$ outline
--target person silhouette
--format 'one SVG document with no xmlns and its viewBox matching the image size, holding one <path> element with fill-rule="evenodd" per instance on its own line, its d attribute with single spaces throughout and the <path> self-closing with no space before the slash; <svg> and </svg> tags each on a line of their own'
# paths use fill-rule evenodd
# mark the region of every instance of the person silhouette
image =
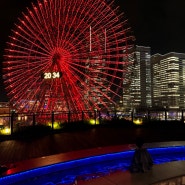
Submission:
<svg viewBox="0 0 185 185">
<path fill-rule="evenodd" d="M 143 146 L 144 144 L 144 142 L 142 138 L 137 138 L 136 143 L 136 148 L 134 154 L 132 158 L 130 169 L 131 172 L 145 172 L 151 169 L 153 165 L 153 160 L 150 154 L 147 149 Z"/>
</svg>

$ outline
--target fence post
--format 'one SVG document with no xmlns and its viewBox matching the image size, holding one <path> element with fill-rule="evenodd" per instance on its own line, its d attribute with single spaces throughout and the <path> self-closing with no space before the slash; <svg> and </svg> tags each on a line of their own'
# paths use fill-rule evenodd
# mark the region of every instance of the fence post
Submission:
<svg viewBox="0 0 185 185">
<path fill-rule="evenodd" d="M 101 124 L 101 112 L 99 110 L 98 114 L 99 112 L 99 124 Z"/>
<path fill-rule="evenodd" d="M 117 110 L 115 108 L 114 113 L 114 119 L 117 120 Z"/>
<path fill-rule="evenodd" d="M 167 120 L 167 110 L 165 108 L 165 123 Z"/>
<path fill-rule="evenodd" d="M 51 119 L 52 123 L 52 131 L 54 127 L 54 111 L 52 111 L 52 121 Z"/>
<path fill-rule="evenodd" d="M 132 110 L 131 115 L 131 122 L 133 123 L 134 116 L 134 112 Z"/>
<path fill-rule="evenodd" d="M 181 120 L 183 124 L 184 122 L 184 110 L 182 108 L 181 115 Z"/>
<path fill-rule="evenodd" d="M 68 115 L 68 123 L 70 123 L 70 118 L 71 114 L 69 110 Z"/>
<path fill-rule="evenodd" d="M 110 117 L 109 110 L 108 112 L 107 110 L 107 114 L 108 120 Z"/>
<path fill-rule="evenodd" d="M 84 112 L 82 110 L 82 122 L 84 122 Z"/>
<path fill-rule="evenodd" d="M 35 126 L 36 122 L 35 117 L 35 113 L 33 113 L 33 126 Z"/>
<path fill-rule="evenodd" d="M 13 132 L 13 124 L 14 116 L 14 112 L 11 112 L 10 127 L 11 133 L 12 136 Z"/>
<path fill-rule="evenodd" d="M 148 108 L 147 115 L 148 119 L 148 123 L 150 123 L 151 118 L 150 114 L 150 110 Z"/>
<path fill-rule="evenodd" d="M 96 110 L 94 110 L 94 114 L 95 126 L 96 124 L 96 119 L 97 115 L 96 114 Z"/>
</svg>

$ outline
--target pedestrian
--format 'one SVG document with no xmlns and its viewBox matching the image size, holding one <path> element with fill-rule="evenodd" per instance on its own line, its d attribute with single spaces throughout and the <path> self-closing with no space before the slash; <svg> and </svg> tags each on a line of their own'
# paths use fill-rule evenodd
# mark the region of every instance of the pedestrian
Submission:
<svg viewBox="0 0 185 185">
<path fill-rule="evenodd" d="M 151 169 L 153 165 L 153 160 L 150 154 L 146 148 L 144 146 L 144 142 L 142 138 L 137 138 L 136 143 L 136 147 L 131 163 L 130 171 L 133 172 L 145 172 Z"/>
</svg>

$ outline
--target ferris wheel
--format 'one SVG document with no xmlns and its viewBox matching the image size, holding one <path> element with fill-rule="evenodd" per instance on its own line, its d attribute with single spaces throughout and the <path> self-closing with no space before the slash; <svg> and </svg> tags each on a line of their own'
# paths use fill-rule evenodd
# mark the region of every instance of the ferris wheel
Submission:
<svg viewBox="0 0 185 185">
<path fill-rule="evenodd" d="M 123 85 L 128 75 L 128 68 L 132 63 L 130 56 L 129 50 L 132 46 L 133 37 L 127 23 L 122 14 L 119 13 L 119 8 L 112 3 L 101 0 L 39 0 L 25 11 L 15 24 L 6 47 L 3 65 L 3 75 L 6 91 L 11 103 L 18 112 L 63 111 L 102 110 L 107 110 L 122 100 Z"/>
</svg>

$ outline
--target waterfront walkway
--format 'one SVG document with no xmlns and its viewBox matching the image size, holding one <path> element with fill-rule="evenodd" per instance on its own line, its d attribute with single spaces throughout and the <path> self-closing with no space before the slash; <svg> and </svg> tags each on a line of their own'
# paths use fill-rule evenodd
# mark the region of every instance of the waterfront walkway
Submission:
<svg viewBox="0 0 185 185">
<path fill-rule="evenodd" d="M 183 185 L 183 179 L 185 179 L 185 161 L 173 161 L 175 162 L 170 162 L 162 164 L 154 165 L 150 171 L 143 173 L 131 173 L 128 171 L 119 171 L 113 172 L 101 177 L 88 180 L 77 180 L 76 183 L 78 185 L 133 185 L 150 185 L 154 184 L 157 185 L 161 184 L 157 182 L 165 181 L 167 179 L 177 178 L 173 180 L 173 185 L 179 184 Z M 28 170 L 61 162 L 64 162 L 81 158 L 109 153 L 122 151 L 126 150 L 130 150 L 131 145 L 121 145 L 117 146 L 113 146 L 105 147 L 90 149 L 76 151 L 53 155 L 49 156 L 45 156 L 41 157 L 14 163 L 11 169 L 10 169 L 3 175 L 8 175 L 17 173 Z M 179 146 L 185 146 L 185 141 L 177 141 L 175 142 L 170 142 L 150 143 L 146 143 L 145 146 L 150 148 L 155 147 Z"/>
<path fill-rule="evenodd" d="M 8 140 L 0 142 L 0 163 L 10 165 L 11 169 L 7 171 L 7 174 L 11 174 L 26 170 L 59 162 L 81 158 L 91 155 L 91 156 L 110 152 L 123 151 L 129 149 L 135 141 L 136 137 L 143 137 L 148 144 L 149 145 L 155 147 L 173 145 L 185 145 L 185 129 L 174 127 L 141 128 L 142 127 L 134 128 L 106 127 L 102 128 L 94 128 L 89 130 L 68 132 L 48 135 L 40 137 L 24 138 L 17 140 Z M 166 179 L 183 175 L 185 172 L 185 165 L 184 161 L 178 161 L 176 162 L 166 163 L 162 165 L 155 165 L 151 171 L 141 174 L 132 174 L 127 171 L 125 172 L 115 172 L 103 177 L 89 181 L 79 181 L 78 184 L 83 185 L 147 185 Z"/>
</svg>

